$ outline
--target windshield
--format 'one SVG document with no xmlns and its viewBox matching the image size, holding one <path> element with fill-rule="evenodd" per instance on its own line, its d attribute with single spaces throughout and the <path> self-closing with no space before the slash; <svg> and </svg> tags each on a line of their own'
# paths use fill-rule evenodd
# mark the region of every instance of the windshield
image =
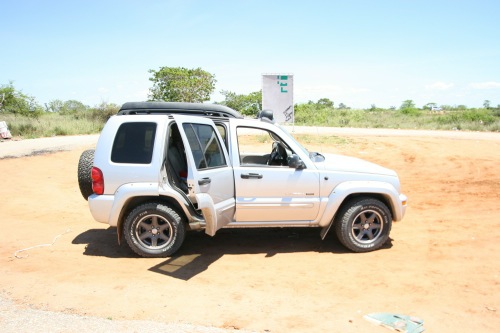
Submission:
<svg viewBox="0 0 500 333">
<path fill-rule="evenodd" d="M 317 152 L 310 152 L 304 147 L 288 132 L 286 128 L 281 125 L 277 124 L 274 124 L 278 127 L 287 135 L 289 139 L 296 143 L 304 153 L 308 155 L 314 162 L 319 162 L 324 161 L 324 156 L 321 154 Z"/>
<path fill-rule="evenodd" d="M 287 135 L 287 137 L 300 147 L 302 151 L 308 155 L 309 155 L 309 151 L 305 148 L 289 133 L 286 128 L 281 125 L 277 124 L 274 124 L 278 127 Z"/>
</svg>

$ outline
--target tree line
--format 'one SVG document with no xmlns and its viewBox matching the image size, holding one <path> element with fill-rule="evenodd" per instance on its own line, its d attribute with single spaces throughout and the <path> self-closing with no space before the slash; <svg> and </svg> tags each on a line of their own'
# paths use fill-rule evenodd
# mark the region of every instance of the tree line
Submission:
<svg viewBox="0 0 500 333">
<path fill-rule="evenodd" d="M 216 79 L 214 75 L 200 68 L 189 69 L 182 67 L 161 67 L 156 70 L 149 70 L 152 85 L 149 90 L 148 99 L 152 101 L 195 102 L 207 102 L 215 90 Z M 36 118 L 47 112 L 78 117 L 84 114 L 88 117 L 96 117 L 105 120 L 119 109 L 118 105 L 111 103 L 105 103 L 92 107 L 88 106 L 77 100 L 70 100 L 64 101 L 57 99 L 51 101 L 42 106 L 38 103 L 34 97 L 26 94 L 14 87 L 13 82 L 0 86 L 0 112 Z M 225 100 L 214 103 L 225 105 L 247 116 L 255 116 L 262 107 L 262 90 L 244 94 L 240 94 L 227 90 L 222 90 L 221 93 Z M 432 102 L 426 104 L 419 109 L 412 100 L 405 100 L 399 107 L 393 106 L 387 109 L 379 108 L 374 104 L 366 110 L 371 112 L 382 111 L 399 111 L 407 115 L 418 115 L 423 111 L 449 111 L 468 110 L 467 106 L 463 105 L 454 106 L 446 105 L 438 105 Z M 350 110 L 351 108 L 342 102 L 335 106 L 334 101 L 327 98 L 322 98 L 315 102 L 311 101 L 295 104 L 295 112 L 304 110 L 309 112 L 315 110 L 328 109 L 335 110 Z M 485 100 L 483 104 L 484 109 L 492 109 L 498 111 L 500 105 L 492 107 L 489 100 Z"/>
</svg>

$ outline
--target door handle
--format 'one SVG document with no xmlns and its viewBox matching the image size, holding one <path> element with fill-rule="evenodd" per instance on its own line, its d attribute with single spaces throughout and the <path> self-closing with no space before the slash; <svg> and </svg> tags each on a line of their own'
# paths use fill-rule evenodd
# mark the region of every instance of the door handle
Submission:
<svg viewBox="0 0 500 333">
<path fill-rule="evenodd" d="M 248 173 L 250 174 L 241 174 L 241 178 L 244 179 L 261 179 L 263 178 L 262 174 L 252 173 Z"/>
<path fill-rule="evenodd" d="M 199 185 L 206 185 L 211 183 L 211 179 L 208 177 L 204 177 L 206 178 L 199 179 L 198 182 Z"/>
</svg>

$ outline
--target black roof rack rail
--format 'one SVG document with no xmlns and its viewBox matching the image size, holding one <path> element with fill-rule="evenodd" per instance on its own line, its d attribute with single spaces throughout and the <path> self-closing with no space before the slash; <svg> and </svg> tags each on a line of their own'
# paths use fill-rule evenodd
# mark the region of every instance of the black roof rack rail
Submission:
<svg viewBox="0 0 500 333">
<path fill-rule="evenodd" d="M 128 102 L 123 104 L 117 114 L 120 115 L 131 115 L 154 114 L 176 114 L 195 115 L 211 117 L 234 118 L 243 118 L 243 116 L 238 112 L 226 106 L 214 104 L 195 103 L 173 102 Z"/>
</svg>

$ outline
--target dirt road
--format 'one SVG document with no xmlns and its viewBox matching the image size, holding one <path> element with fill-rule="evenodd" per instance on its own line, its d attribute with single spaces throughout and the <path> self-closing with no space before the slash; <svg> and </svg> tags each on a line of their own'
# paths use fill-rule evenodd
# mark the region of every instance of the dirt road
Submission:
<svg viewBox="0 0 500 333">
<path fill-rule="evenodd" d="M 201 233 L 190 233 L 178 256 L 166 259 L 139 259 L 124 245 L 118 247 L 114 230 L 93 221 L 76 183 L 76 171 L 79 155 L 85 148 L 42 155 L 0 160 L 1 187 L 0 230 L 0 286 L 2 294 L 20 306 L 105 318 L 109 320 L 147 320 L 162 323 L 198 324 L 236 330 L 240 329 L 264 332 L 391 332 L 364 320 L 363 315 L 375 312 L 392 312 L 416 316 L 424 319 L 427 332 L 497 332 L 500 325 L 500 253 L 496 241 L 500 236 L 500 133 L 487 138 L 437 138 L 433 136 L 362 136 L 345 133 L 342 138 L 328 136 L 321 138 L 321 145 L 305 144 L 311 149 L 357 156 L 397 170 L 410 203 L 406 218 L 392 227 L 391 240 L 383 250 L 365 254 L 355 254 L 346 251 L 331 234 L 322 242 L 317 229 L 278 229 L 224 230 L 212 238 Z M 50 242 L 54 245 L 35 248 L 15 254 L 19 250 Z"/>
</svg>

